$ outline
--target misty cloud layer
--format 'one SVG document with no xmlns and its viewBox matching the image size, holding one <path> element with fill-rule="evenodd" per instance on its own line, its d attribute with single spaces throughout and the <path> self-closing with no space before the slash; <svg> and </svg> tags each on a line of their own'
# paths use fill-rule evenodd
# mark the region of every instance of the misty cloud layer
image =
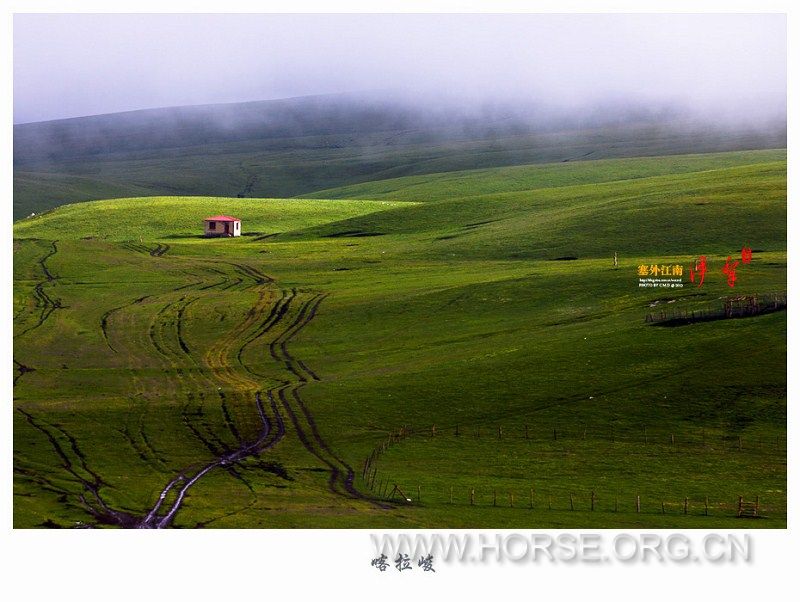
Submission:
<svg viewBox="0 0 800 602">
<path fill-rule="evenodd" d="M 495 103 L 545 107 L 558 112 L 608 106 L 647 106 L 693 112 L 699 116 L 748 122 L 786 117 L 786 20 L 781 15 L 87 15 L 16 15 L 14 22 L 14 120 L 18 123 L 156 107 L 243 101 L 345 92 L 390 97 L 427 106 L 478 106 Z"/>
</svg>

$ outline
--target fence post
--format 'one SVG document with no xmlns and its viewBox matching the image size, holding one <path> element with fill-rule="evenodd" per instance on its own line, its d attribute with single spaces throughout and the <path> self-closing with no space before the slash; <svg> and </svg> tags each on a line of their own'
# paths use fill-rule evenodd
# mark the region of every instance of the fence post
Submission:
<svg viewBox="0 0 800 602">
<path fill-rule="evenodd" d="M 737 517 L 741 517 L 742 513 L 743 501 L 743 496 L 740 495 L 738 498 L 738 506 Z"/>
<path fill-rule="evenodd" d="M 570 510 L 573 511 L 574 511 L 574 502 L 573 495 L 574 494 L 570 493 Z"/>
<path fill-rule="evenodd" d="M 595 493 L 593 490 L 591 493 L 591 511 L 594 511 L 595 507 Z"/>
<path fill-rule="evenodd" d="M 755 507 L 755 516 L 758 517 L 759 515 L 759 513 L 760 499 L 758 495 L 756 496 Z"/>
<path fill-rule="evenodd" d="M 475 491 L 473 487 L 470 492 L 470 505 L 474 505 L 474 503 Z"/>
<path fill-rule="evenodd" d="M 705 516 L 708 516 L 709 514 L 709 500 L 707 495 L 705 498 Z"/>
<path fill-rule="evenodd" d="M 688 513 L 688 497 L 685 497 L 684 502 L 684 515 L 687 515 Z"/>
<path fill-rule="evenodd" d="M 640 497 L 638 494 L 636 497 L 636 512 L 639 513 L 640 513 Z"/>
<path fill-rule="evenodd" d="M 498 439 L 502 439 L 502 426 L 501 426 L 499 427 L 498 428 Z"/>
<path fill-rule="evenodd" d="M 553 439 L 556 440 L 557 440 L 557 432 L 555 428 L 553 430 Z"/>
<path fill-rule="evenodd" d="M 510 507 L 514 508 L 514 501 L 513 492 L 509 492 L 509 495 Z"/>
<path fill-rule="evenodd" d="M 533 509 L 533 501 L 534 489 L 532 488 L 530 488 L 530 509 Z"/>
<path fill-rule="evenodd" d="M 662 510 L 662 514 L 665 514 L 665 504 L 663 500 L 662 499 L 661 506 Z"/>
<path fill-rule="evenodd" d="M 421 487 L 419 484 L 417 488 L 418 498 L 418 503 L 421 503 Z"/>
</svg>

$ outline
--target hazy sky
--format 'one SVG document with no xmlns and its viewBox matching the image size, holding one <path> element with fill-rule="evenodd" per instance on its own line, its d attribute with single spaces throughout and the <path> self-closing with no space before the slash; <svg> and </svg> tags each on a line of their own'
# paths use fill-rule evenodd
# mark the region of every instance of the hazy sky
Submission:
<svg viewBox="0 0 800 602">
<path fill-rule="evenodd" d="M 439 98 L 481 100 L 533 100 L 564 106 L 613 101 L 678 102 L 705 113 L 740 115 L 784 113 L 786 98 L 786 20 L 782 15 L 223 15 L 20 15 L 14 17 L 14 123 L 153 107 L 267 99 L 325 93 L 381 89 L 429 102 Z"/>
</svg>

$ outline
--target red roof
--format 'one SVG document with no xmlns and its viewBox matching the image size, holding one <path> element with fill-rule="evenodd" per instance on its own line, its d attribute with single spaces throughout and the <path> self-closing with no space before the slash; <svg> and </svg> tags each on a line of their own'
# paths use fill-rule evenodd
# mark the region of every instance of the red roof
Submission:
<svg viewBox="0 0 800 602">
<path fill-rule="evenodd" d="M 232 222 L 237 222 L 242 221 L 238 218 L 223 215 L 219 215 L 205 218 L 204 221 L 211 221 Z"/>
</svg>

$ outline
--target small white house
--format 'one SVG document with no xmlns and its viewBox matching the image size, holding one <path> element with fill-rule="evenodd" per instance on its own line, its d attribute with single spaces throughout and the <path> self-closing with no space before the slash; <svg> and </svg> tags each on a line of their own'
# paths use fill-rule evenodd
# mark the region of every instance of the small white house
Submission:
<svg viewBox="0 0 800 602">
<path fill-rule="evenodd" d="M 237 237 L 241 235 L 241 220 L 237 218 L 223 215 L 219 215 L 210 217 L 204 219 L 204 233 L 206 237 Z"/>
</svg>

